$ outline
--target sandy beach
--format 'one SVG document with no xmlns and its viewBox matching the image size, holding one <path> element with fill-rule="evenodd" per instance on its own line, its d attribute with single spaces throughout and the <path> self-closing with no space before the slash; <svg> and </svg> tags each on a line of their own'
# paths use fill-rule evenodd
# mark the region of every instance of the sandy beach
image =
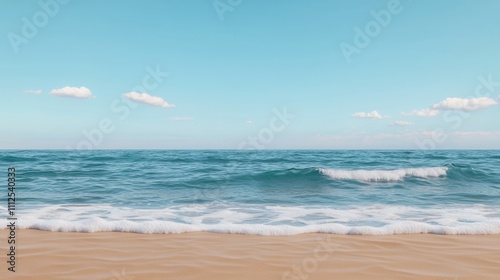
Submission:
<svg viewBox="0 0 500 280">
<path fill-rule="evenodd" d="M 206 233 L 192 233 L 168 235 L 160 234 L 142 234 L 109 232 L 103 233 L 74 233 L 31 230 L 18 230 L 17 235 L 16 273 L 7 271 L 8 264 L 3 260 L 2 279 L 169 279 L 360 279 L 498 279 L 500 272 L 500 235 L 471 235 L 467 236 L 422 234 L 412 235 L 359 236 L 349 235 L 309 234 L 291 236 L 264 236 Z M 2 242 L 2 251 L 7 252 L 6 242 Z M 7 230 L 1 230 L 1 236 L 8 236 Z"/>
</svg>

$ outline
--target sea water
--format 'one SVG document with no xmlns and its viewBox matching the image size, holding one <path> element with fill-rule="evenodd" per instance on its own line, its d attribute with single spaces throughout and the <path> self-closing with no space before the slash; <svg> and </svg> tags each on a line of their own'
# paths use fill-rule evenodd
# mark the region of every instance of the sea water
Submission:
<svg viewBox="0 0 500 280">
<path fill-rule="evenodd" d="M 0 168 L 4 170 L 3 202 L 0 206 L 0 219 L 7 220 L 7 167 L 16 167 L 16 212 L 18 227 L 54 231 L 95 232 L 108 231 L 167 234 L 202 231 L 208 232 L 269 235 L 291 235 L 305 233 L 366 234 L 371 235 L 424 233 L 447 234 L 500 234 L 500 151 L 478 150 L 445 150 L 433 151 L 411 150 L 344 150 L 340 151 L 306 150 L 265 150 L 259 151 L 237 150 L 109 150 L 83 151 L 47 151 L 43 150 L 11 151 L 0 151 Z"/>
</svg>

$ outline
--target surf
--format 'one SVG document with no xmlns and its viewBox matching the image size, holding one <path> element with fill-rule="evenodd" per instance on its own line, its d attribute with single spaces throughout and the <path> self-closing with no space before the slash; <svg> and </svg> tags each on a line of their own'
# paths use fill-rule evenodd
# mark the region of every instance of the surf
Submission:
<svg viewBox="0 0 500 280">
<path fill-rule="evenodd" d="M 448 167 L 431 167 L 427 168 L 409 168 L 390 170 L 353 170 L 333 169 L 319 168 L 318 171 L 322 174 L 334 180 L 352 180 L 368 182 L 391 181 L 400 181 L 407 177 L 430 178 L 437 178 L 447 175 Z"/>
</svg>

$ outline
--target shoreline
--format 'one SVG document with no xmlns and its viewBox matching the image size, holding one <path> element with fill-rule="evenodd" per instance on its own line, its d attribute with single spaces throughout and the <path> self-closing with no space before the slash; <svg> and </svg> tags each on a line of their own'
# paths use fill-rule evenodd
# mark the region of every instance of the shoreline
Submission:
<svg viewBox="0 0 500 280">
<path fill-rule="evenodd" d="M 500 274 L 500 235 L 447 235 L 425 234 L 393 235 L 343 235 L 312 233 L 290 236 L 262 236 L 198 232 L 177 234 L 145 234 L 114 232 L 84 233 L 68 232 L 55 232 L 27 229 L 19 229 L 16 238 L 16 273 L 6 271 L 9 264 L 3 261 L 1 269 L 5 271 L 6 279 L 110 279 L 118 280 L 135 279 L 320 279 L 496 279 Z M 3 259 L 7 259 L 8 242 L 2 242 L 1 251 Z M 10 233 L 3 228 L 0 232 L 3 240 Z"/>
</svg>

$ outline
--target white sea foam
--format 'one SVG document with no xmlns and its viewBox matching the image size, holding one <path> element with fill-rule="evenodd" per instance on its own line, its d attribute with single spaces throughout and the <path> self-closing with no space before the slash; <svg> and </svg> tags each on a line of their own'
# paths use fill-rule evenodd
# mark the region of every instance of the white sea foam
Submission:
<svg viewBox="0 0 500 280">
<path fill-rule="evenodd" d="M 433 178 L 446 175 L 448 168 L 446 167 L 432 167 L 430 168 L 409 168 L 393 170 L 349 170 L 331 169 L 319 168 L 320 173 L 336 180 L 353 180 L 369 182 L 370 181 L 398 181 L 408 177 Z"/>
<path fill-rule="evenodd" d="M 307 233 L 359 234 L 370 235 L 405 234 L 427 233 L 440 234 L 500 234 L 500 206 L 474 205 L 458 205 L 434 208 L 424 208 L 388 205 L 369 205 L 346 208 L 259 205 L 253 204 L 238 205 L 221 204 L 185 205 L 162 209 L 141 209 L 119 208 L 108 205 L 48 206 L 36 209 L 19 211 L 18 227 L 53 231 L 76 232 L 130 232 L 156 234 L 173 234 L 191 232 L 209 232 L 266 235 L 291 235 Z M 6 213 L 5 208 L 0 207 L 0 213 Z"/>
</svg>

